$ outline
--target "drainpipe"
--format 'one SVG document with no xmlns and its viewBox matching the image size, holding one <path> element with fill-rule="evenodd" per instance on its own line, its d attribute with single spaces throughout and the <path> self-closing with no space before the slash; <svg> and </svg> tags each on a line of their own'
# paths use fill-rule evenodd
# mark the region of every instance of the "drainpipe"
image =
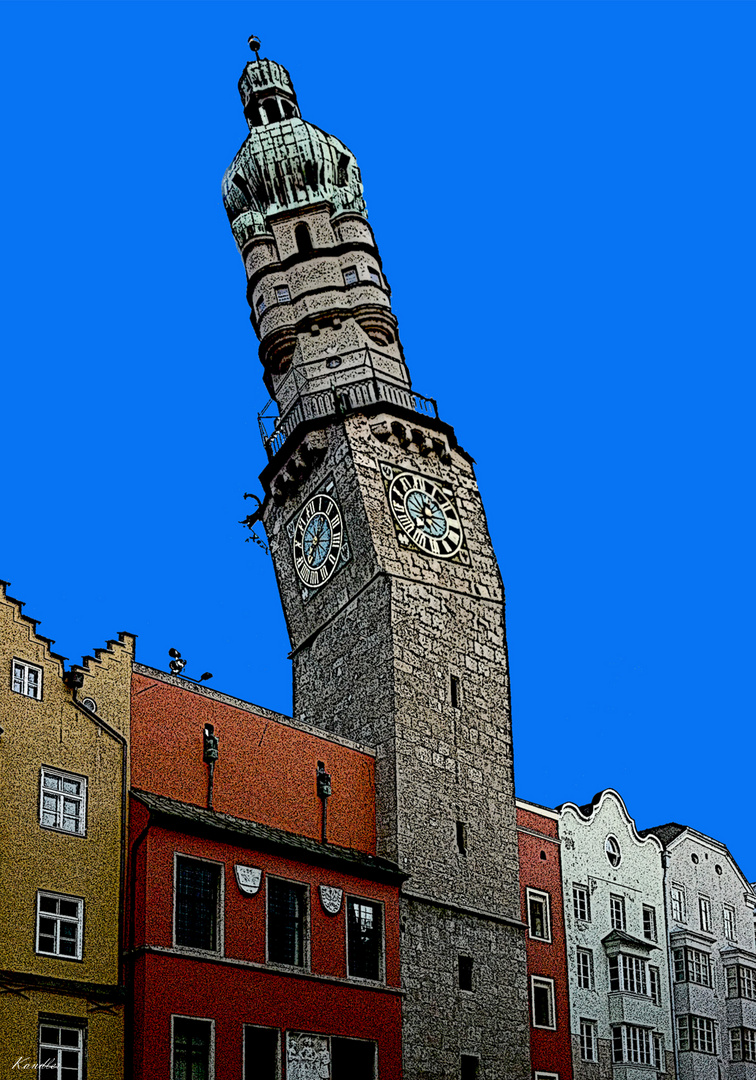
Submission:
<svg viewBox="0 0 756 1080">
<path fill-rule="evenodd" d="M 661 857 L 663 869 L 663 892 L 664 908 L 665 942 L 667 955 L 669 991 L 672 1031 L 672 1044 L 674 1059 L 675 1078 L 679 1078 L 679 1068 L 677 1042 L 677 1030 L 674 1000 L 674 976 L 671 945 L 669 935 L 668 902 L 667 877 L 668 872 L 669 854 L 666 848 L 662 850 Z"/>
<path fill-rule="evenodd" d="M 129 952 L 125 962 L 128 966 L 128 980 L 130 984 L 126 1003 L 124 1033 L 125 1076 L 131 1079 L 134 1075 L 134 1038 L 136 1005 L 134 991 L 135 940 L 136 932 L 135 922 L 137 870 L 137 856 L 152 824 L 152 816 L 149 810 L 146 824 L 136 839 L 131 850 L 129 941 Z"/>
<path fill-rule="evenodd" d="M 320 799 L 322 804 L 321 817 L 321 841 L 327 844 L 327 805 L 328 799 L 332 793 L 331 775 L 325 772 L 325 764 L 320 760 L 317 764 L 316 782 L 317 784 L 317 794 Z"/>
</svg>

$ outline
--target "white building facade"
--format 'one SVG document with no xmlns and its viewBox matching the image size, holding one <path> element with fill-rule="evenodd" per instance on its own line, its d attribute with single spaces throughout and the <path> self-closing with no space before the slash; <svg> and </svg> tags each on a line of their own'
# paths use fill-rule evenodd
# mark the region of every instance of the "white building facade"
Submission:
<svg viewBox="0 0 756 1080">
<path fill-rule="evenodd" d="M 641 838 L 619 794 L 610 788 L 596 795 L 590 805 L 579 807 L 569 802 L 560 808 L 560 828 L 574 1080 L 656 1080 L 663 1076 L 674 1076 L 674 1051 L 669 968 L 667 952 L 661 840 L 653 835 Z"/>
<path fill-rule="evenodd" d="M 644 831 L 646 836 L 657 836 L 665 846 L 666 890 L 679 1080 L 756 1080 L 756 942 L 754 938 L 755 893 L 724 844 L 683 825 L 669 824 Z"/>
</svg>

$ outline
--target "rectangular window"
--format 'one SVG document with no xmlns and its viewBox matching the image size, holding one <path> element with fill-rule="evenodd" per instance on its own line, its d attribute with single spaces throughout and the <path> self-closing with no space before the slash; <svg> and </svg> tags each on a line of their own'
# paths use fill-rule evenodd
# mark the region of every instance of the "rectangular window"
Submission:
<svg viewBox="0 0 756 1080">
<path fill-rule="evenodd" d="M 301 885 L 269 877 L 267 883 L 267 920 L 268 958 L 269 962 L 301 967 L 306 967 L 305 946 L 305 930 L 307 915 L 307 887 Z"/>
<path fill-rule="evenodd" d="M 213 1063 L 213 1024 L 211 1020 L 172 1016 L 172 1063 L 171 1074 L 172 1080 L 212 1080 L 214 1072 Z"/>
<path fill-rule="evenodd" d="M 373 283 L 378 285 L 382 285 L 381 277 L 379 273 L 375 268 L 369 267 L 368 271 L 370 278 Z"/>
<path fill-rule="evenodd" d="M 724 930 L 725 936 L 728 940 L 733 941 L 736 939 L 735 926 L 735 909 L 728 905 L 723 905 L 723 910 Z"/>
<path fill-rule="evenodd" d="M 733 965 L 726 968 L 727 990 L 727 996 L 732 998 L 741 997 L 756 1001 L 756 969 L 743 965 Z"/>
<path fill-rule="evenodd" d="M 219 951 L 220 868 L 218 864 L 177 856 L 175 872 L 175 945 L 209 951 Z"/>
<path fill-rule="evenodd" d="M 83 899 L 39 891 L 37 895 L 37 916 L 36 951 L 41 954 L 71 959 L 81 959 L 83 951 L 83 931 L 84 903 Z"/>
<path fill-rule="evenodd" d="M 660 976 L 660 971 L 658 967 L 649 965 L 648 971 L 649 979 L 649 994 L 654 1004 L 658 1006 L 661 1005 Z"/>
<path fill-rule="evenodd" d="M 596 1030 L 596 1025 L 594 1021 L 584 1019 L 580 1018 L 580 1052 L 582 1060 L 594 1062 L 598 1060 Z"/>
<path fill-rule="evenodd" d="M 710 932 L 712 927 L 711 912 L 711 902 L 707 897 L 699 896 L 699 911 L 700 929 L 705 932 Z"/>
<path fill-rule="evenodd" d="M 654 1065 L 654 1045 L 651 1031 L 634 1025 L 624 1024 L 612 1028 L 612 1059 L 614 1063 L 626 1063 L 648 1065 Z"/>
<path fill-rule="evenodd" d="M 460 990 L 469 991 L 473 991 L 473 961 L 471 957 L 463 955 L 458 955 L 458 982 Z"/>
<path fill-rule="evenodd" d="M 456 821 L 456 844 L 458 853 L 465 856 L 467 852 L 467 827 L 465 823 L 461 821 Z"/>
<path fill-rule="evenodd" d="M 730 1056 L 732 1061 L 742 1061 L 742 1037 L 740 1028 L 730 1029 L 729 1035 L 730 1037 Z"/>
<path fill-rule="evenodd" d="M 743 1060 L 747 1062 L 756 1062 L 756 1029 L 742 1028 L 741 1031 Z"/>
<path fill-rule="evenodd" d="M 276 299 L 279 304 L 291 302 L 290 292 L 288 286 L 283 285 L 276 288 Z"/>
<path fill-rule="evenodd" d="M 708 954 L 690 947 L 683 948 L 673 949 L 674 977 L 676 982 L 691 982 L 706 986 L 712 986 L 712 972 L 710 958 Z"/>
<path fill-rule="evenodd" d="M 40 701 L 42 694 L 42 668 L 14 659 L 12 666 L 12 691 Z"/>
<path fill-rule="evenodd" d="M 673 884 L 670 890 L 672 919 L 676 922 L 686 922 L 686 917 L 685 893 L 682 886 Z"/>
<path fill-rule="evenodd" d="M 40 787 L 40 823 L 43 827 L 60 830 L 71 834 L 84 835 L 86 830 L 86 778 L 43 766 L 41 770 Z"/>
<path fill-rule="evenodd" d="M 554 996 L 554 983 L 553 979 L 531 976 L 532 1018 L 533 1027 L 552 1029 L 556 1028 Z"/>
<path fill-rule="evenodd" d="M 653 1034 L 653 1053 L 654 1059 L 653 1063 L 655 1068 L 658 1072 L 665 1072 L 664 1061 L 664 1055 L 663 1040 L 662 1036 L 658 1034 Z"/>
<path fill-rule="evenodd" d="M 347 942 L 348 972 L 349 976 L 377 981 L 382 978 L 383 956 L 383 919 L 382 906 L 377 903 L 355 898 L 347 898 Z"/>
<path fill-rule="evenodd" d="M 51 1019 L 50 1021 L 40 1020 L 38 1036 L 38 1070 L 37 1075 L 50 1077 L 54 1080 L 84 1080 L 84 1048 L 86 1029 L 73 1022 L 69 1024 Z"/>
<path fill-rule="evenodd" d="M 356 268 L 351 267 L 343 270 L 343 276 L 345 285 L 351 285 L 357 283 L 358 277 Z"/>
<path fill-rule="evenodd" d="M 593 990 L 593 969 L 592 954 L 591 950 L 583 949 L 577 949 L 577 980 L 579 988 L 589 990 Z"/>
<path fill-rule="evenodd" d="M 376 1073 L 375 1063 L 376 1057 L 376 1043 L 366 1040 L 334 1037 L 330 1039 L 331 1080 L 374 1080 Z M 286 1075 L 293 1076 L 293 1072 L 289 1071 Z"/>
<path fill-rule="evenodd" d="M 461 1055 L 461 1059 L 460 1076 L 461 1080 L 477 1080 L 479 1073 L 479 1059 L 471 1055 Z"/>
<path fill-rule="evenodd" d="M 582 885 L 573 884 L 573 910 L 575 919 L 581 921 L 590 921 L 591 917 L 590 908 L 590 900 L 588 888 Z"/>
<path fill-rule="evenodd" d="M 266 303 L 264 297 L 260 296 L 257 301 L 256 306 L 258 316 L 261 316 L 265 312 L 266 308 Z"/>
<path fill-rule="evenodd" d="M 681 1051 L 703 1052 L 712 1054 L 716 1054 L 716 1033 L 715 1022 L 710 1019 L 694 1015 L 678 1017 L 677 1023 L 678 1033 L 678 1044 Z"/>
<path fill-rule="evenodd" d="M 460 703 L 460 678 L 454 675 L 451 675 L 450 680 L 450 703 L 453 708 L 458 708 Z"/>
<path fill-rule="evenodd" d="M 245 1025 L 244 1030 L 244 1080 L 277 1080 L 280 1076 L 280 1035 L 277 1029 Z"/>
<path fill-rule="evenodd" d="M 619 954 L 621 955 L 609 958 L 610 991 L 621 991 L 646 995 L 646 962 L 640 958 Z"/>
<path fill-rule="evenodd" d="M 697 1016 L 690 1016 L 691 1042 L 691 1046 L 694 1051 L 710 1053 L 712 1054 L 716 1053 L 716 1043 L 715 1026 L 714 1022 L 710 1019 Z"/>
<path fill-rule="evenodd" d="M 551 942 L 550 911 L 550 898 L 548 893 L 527 888 L 528 915 L 529 937 Z"/>
<path fill-rule="evenodd" d="M 626 927 L 625 898 L 615 894 L 610 894 L 610 912 L 612 928 L 625 931 Z"/>
<path fill-rule="evenodd" d="M 643 909 L 643 928 L 644 938 L 656 942 L 657 940 L 657 929 L 655 908 L 644 904 Z"/>
</svg>

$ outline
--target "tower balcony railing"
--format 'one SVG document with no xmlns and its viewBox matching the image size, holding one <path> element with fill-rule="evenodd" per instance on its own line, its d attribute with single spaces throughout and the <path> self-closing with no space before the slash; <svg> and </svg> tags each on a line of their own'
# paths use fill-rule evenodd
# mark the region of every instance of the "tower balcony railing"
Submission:
<svg viewBox="0 0 756 1080">
<path fill-rule="evenodd" d="M 258 421 L 262 442 L 270 461 L 299 424 L 308 420 L 334 415 L 343 415 L 369 405 L 381 403 L 395 405 L 423 416 L 439 418 L 436 400 L 423 396 L 378 368 L 375 363 L 374 352 L 380 360 L 385 354 L 365 347 L 340 353 L 339 360 L 347 363 L 347 370 L 343 372 L 344 382 L 339 383 L 335 374 L 329 383 L 322 375 L 309 379 L 301 370 L 293 369 L 278 389 L 279 401 L 287 401 L 287 406 L 281 413 L 275 400 L 270 399 L 258 414 Z M 386 355 L 386 359 L 396 363 L 395 358 Z"/>
</svg>

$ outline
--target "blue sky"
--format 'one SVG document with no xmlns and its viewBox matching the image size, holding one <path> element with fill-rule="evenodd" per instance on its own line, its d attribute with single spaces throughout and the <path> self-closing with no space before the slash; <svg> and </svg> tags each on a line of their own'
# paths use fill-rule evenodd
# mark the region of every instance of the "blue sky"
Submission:
<svg viewBox="0 0 756 1080">
<path fill-rule="evenodd" d="M 264 461 L 255 417 L 266 401 L 238 258 L 221 203 L 220 179 L 246 134 L 236 87 L 252 30 L 263 39 L 263 53 L 290 68 L 304 117 L 340 137 L 355 152 L 415 387 L 433 398 L 474 458 L 506 587 L 518 791 L 538 803 L 584 802 L 606 785 L 618 788 L 641 827 L 677 819 L 727 842 L 751 880 L 756 878 L 753 820 L 754 705 L 752 426 L 754 253 L 753 42 L 756 6 L 724 3 L 112 3 L 3 3 L 0 75 L 8 119 L 2 174 L 5 406 L 2 439 L 7 482 L 0 574 L 72 661 L 123 629 L 138 633 L 138 660 L 165 669 L 173 645 L 189 659 L 188 675 L 211 670 L 213 687 L 286 712 L 290 709 L 289 647 L 270 562 L 237 525 Z"/>
</svg>

